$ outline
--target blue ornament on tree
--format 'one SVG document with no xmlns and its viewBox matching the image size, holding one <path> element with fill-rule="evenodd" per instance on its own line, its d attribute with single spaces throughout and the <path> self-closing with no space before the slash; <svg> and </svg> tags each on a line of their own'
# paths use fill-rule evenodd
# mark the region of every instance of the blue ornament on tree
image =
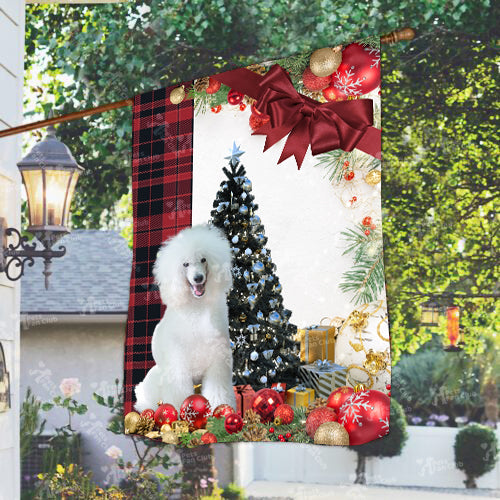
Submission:
<svg viewBox="0 0 500 500">
<path fill-rule="evenodd" d="M 261 273 L 263 272 L 265 268 L 264 264 L 260 261 L 256 261 L 252 267 L 252 268 L 254 272 Z"/>
<path fill-rule="evenodd" d="M 239 208 L 239 212 L 243 215 L 244 215 L 248 214 L 248 207 L 245 205 L 241 205 Z"/>
<path fill-rule="evenodd" d="M 274 311 L 272 311 L 269 316 L 269 321 L 273 324 L 279 324 L 281 320 L 281 317 L 278 312 Z"/>
</svg>

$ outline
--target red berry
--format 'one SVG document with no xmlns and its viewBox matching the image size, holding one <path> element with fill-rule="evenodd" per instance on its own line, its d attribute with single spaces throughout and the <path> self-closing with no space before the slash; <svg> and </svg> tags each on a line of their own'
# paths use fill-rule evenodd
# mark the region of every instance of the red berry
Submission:
<svg viewBox="0 0 500 500">
<path fill-rule="evenodd" d="M 284 437 L 281 433 L 278 437 L 278 439 L 282 440 L 283 438 L 284 440 Z"/>
<path fill-rule="evenodd" d="M 288 439 L 290 439 L 292 435 L 290 434 L 292 433 L 287 432 L 289 433 L 286 433 L 285 437 Z"/>
<path fill-rule="evenodd" d="M 351 163 L 347 160 L 345 161 L 344 162 L 344 166 L 348 167 L 350 164 Z"/>
<path fill-rule="evenodd" d="M 369 231 L 368 229 L 364 231 L 364 234 L 367 236 L 371 235 L 370 234 L 370 229 Z"/>
<path fill-rule="evenodd" d="M 387 394 L 388 397 L 391 397 L 391 393 L 390 390 Z"/>
<path fill-rule="evenodd" d="M 357 201 L 357 197 L 355 196 L 352 197 L 352 202 L 356 202 Z"/>
<path fill-rule="evenodd" d="M 221 111 L 222 107 L 223 106 L 219 105 L 214 107 L 212 107 L 211 110 L 213 113 L 219 113 Z"/>
<path fill-rule="evenodd" d="M 206 93 L 209 94 L 214 94 L 219 90 L 221 86 L 221 82 L 212 77 L 210 77 L 209 80 L 209 84 L 206 90 Z"/>
<path fill-rule="evenodd" d="M 240 111 L 244 111 L 246 108 L 246 104 L 242 103 L 241 103 L 239 107 Z"/>
<path fill-rule="evenodd" d="M 273 427 L 271 427 L 270 429 L 269 427 L 269 432 L 271 433 L 275 433 L 273 432 L 275 431 Z"/>
<path fill-rule="evenodd" d="M 236 105 L 240 104 L 243 100 L 244 96 L 245 95 L 241 93 L 234 89 L 231 89 L 228 94 L 227 99 L 228 103 L 232 105 Z"/>
<path fill-rule="evenodd" d="M 354 177 L 355 176 L 354 171 L 350 170 L 352 171 L 347 172 L 344 174 L 344 178 L 348 181 L 351 181 Z"/>
<path fill-rule="evenodd" d="M 372 218 L 369 216 L 365 216 L 362 222 L 363 226 L 371 226 L 372 224 Z"/>
<path fill-rule="evenodd" d="M 386 387 L 387 390 L 391 390 L 391 384 L 387 384 Z"/>
<path fill-rule="evenodd" d="M 376 225 L 374 224 L 373 224 L 369 227 L 373 230 L 376 229 Z"/>
</svg>

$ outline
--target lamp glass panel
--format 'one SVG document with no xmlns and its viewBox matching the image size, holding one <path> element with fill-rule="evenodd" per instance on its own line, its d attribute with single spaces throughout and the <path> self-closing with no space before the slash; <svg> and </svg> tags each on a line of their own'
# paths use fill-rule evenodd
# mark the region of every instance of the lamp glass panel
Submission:
<svg viewBox="0 0 500 500">
<path fill-rule="evenodd" d="M 66 200 L 66 204 L 64 210 L 64 215 L 63 226 L 67 226 L 68 222 L 71 204 L 75 189 L 79 176 L 79 171 L 75 170 L 71 179 Z"/>
<path fill-rule="evenodd" d="M 43 207 L 44 203 L 43 196 L 43 188 L 42 169 L 38 170 L 22 170 L 22 175 L 27 194 L 29 209 L 30 226 L 39 226 L 44 225 L 43 214 Z"/>
<path fill-rule="evenodd" d="M 52 226 L 57 225 L 63 225 L 63 212 L 68 185 L 72 170 L 55 170 L 45 169 L 46 181 L 46 225 Z"/>
</svg>

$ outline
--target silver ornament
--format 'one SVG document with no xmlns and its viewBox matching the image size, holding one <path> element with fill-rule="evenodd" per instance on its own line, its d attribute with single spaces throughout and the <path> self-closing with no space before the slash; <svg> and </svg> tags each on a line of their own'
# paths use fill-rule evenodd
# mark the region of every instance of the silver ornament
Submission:
<svg viewBox="0 0 500 500">
<path fill-rule="evenodd" d="M 272 324 L 276 324 L 280 323 L 281 319 L 281 317 L 278 312 L 274 311 L 272 311 L 269 316 L 269 320 Z"/>
<path fill-rule="evenodd" d="M 251 374 L 251 372 L 248 368 L 244 370 L 242 374 L 244 376 L 242 377 L 248 378 Z"/>
<path fill-rule="evenodd" d="M 238 247 L 232 247 L 231 250 L 234 254 L 238 254 L 240 250 Z"/>
<path fill-rule="evenodd" d="M 276 371 L 274 370 L 270 370 L 268 373 L 268 375 L 272 378 L 274 378 L 276 375 Z"/>
<path fill-rule="evenodd" d="M 253 215 L 250 219 L 251 224 L 255 225 L 259 225 L 261 222 L 261 220 L 259 216 L 257 215 Z"/>
<path fill-rule="evenodd" d="M 246 253 L 244 254 L 248 256 L 252 254 L 252 252 L 250 248 L 246 248 L 245 252 Z"/>
<path fill-rule="evenodd" d="M 247 285 L 247 289 L 251 292 L 255 292 L 256 291 L 258 287 L 258 283 L 248 283 Z"/>
<path fill-rule="evenodd" d="M 257 297 L 253 294 L 249 296 L 248 299 L 247 299 L 251 309 L 254 307 L 257 300 Z"/>
<path fill-rule="evenodd" d="M 269 302 L 269 304 L 271 308 L 275 308 L 278 305 L 279 301 L 278 299 L 270 299 Z"/>
<path fill-rule="evenodd" d="M 246 270 L 245 270 L 243 274 L 244 277 L 246 281 L 249 281 L 251 278 L 250 272 Z M 246 251 L 245 252 L 246 254 Z"/>
<path fill-rule="evenodd" d="M 271 350 L 267 350 L 263 351 L 263 354 L 266 360 L 267 360 L 271 359 L 273 352 L 272 348 Z"/>
<path fill-rule="evenodd" d="M 233 240 L 231 240 L 233 244 L 234 244 L 238 243 L 239 239 L 238 235 L 236 235 L 231 239 Z"/>
<path fill-rule="evenodd" d="M 274 287 L 274 291 L 278 293 L 280 293 L 282 290 L 282 285 L 279 283 L 277 283 Z"/>
<path fill-rule="evenodd" d="M 263 319 L 264 321 L 264 315 L 262 311 L 258 311 L 257 314 L 257 319 L 262 321 Z"/>
<path fill-rule="evenodd" d="M 247 178 L 244 179 L 242 186 L 245 191 L 250 192 L 252 189 L 252 185 L 251 181 Z"/>
<path fill-rule="evenodd" d="M 247 197 L 248 196 L 246 192 L 243 192 L 240 197 L 241 197 L 242 200 L 245 200 Z"/>
<path fill-rule="evenodd" d="M 254 272 L 261 273 L 263 272 L 265 268 L 264 264 L 260 261 L 256 261 L 252 267 L 252 269 Z"/>
<path fill-rule="evenodd" d="M 230 221 L 228 220 L 224 220 L 223 224 L 226 228 L 227 227 L 230 225 Z"/>
<path fill-rule="evenodd" d="M 248 214 L 248 207 L 245 205 L 241 205 L 239 208 L 239 212 L 243 215 L 244 215 Z"/>
<path fill-rule="evenodd" d="M 278 356 L 275 360 L 276 363 L 279 367 L 280 363 L 281 365 L 283 361 L 281 357 L 281 356 Z"/>
<path fill-rule="evenodd" d="M 251 361 L 255 361 L 257 360 L 259 356 L 257 352 L 255 351 L 253 351 L 250 355 L 250 357 Z"/>
<path fill-rule="evenodd" d="M 263 384 L 265 384 L 267 381 L 267 377 L 264 375 L 260 377 L 259 381 Z"/>
</svg>

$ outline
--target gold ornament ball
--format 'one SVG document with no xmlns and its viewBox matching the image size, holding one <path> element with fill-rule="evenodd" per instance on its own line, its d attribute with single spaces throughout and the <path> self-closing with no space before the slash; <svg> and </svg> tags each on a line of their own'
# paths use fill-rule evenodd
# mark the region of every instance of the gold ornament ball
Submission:
<svg viewBox="0 0 500 500">
<path fill-rule="evenodd" d="M 314 443 L 324 445 L 349 446 L 349 435 L 345 428 L 341 424 L 337 422 L 325 422 L 318 427 L 314 436 Z"/>
<path fill-rule="evenodd" d="M 342 54 L 340 48 L 336 47 L 337 48 L 325 48 L 317 50 L 311 55 L 309 66 L 313 74 L 318 77 L 325 77 L 334 73 L 342 62 Z"/>
<path fill-rule="evenodd" d="M 272 335 L 269 333 L 266 334 L 266 339 L 268 340 L 272 338 Z"/>
<path fill-rule="evenodd" d="M 138 413 L 134 412 L 130 412 L 124 417 L 125 434 L 132 434 L 136 432 L 137 426 L 140 416 Z"/>
<path fill-rule="evenodd" d="M 377 184 L 381 181 L 381 172 L 378 170 L 371 170 L 365 177 L 365 182 L 370 185 L 373 186 Z"/>
<path fill-rule="evenodd" d="M 177 105 L 181 103 L 184 99 L 186 94 L 183 86 L 175 88 L 171 91 L 170 96 L 170 100 L 172 104 Z"/>
<path fill-rule="evenodd" d="M 201 436 L 209 431 L 206 429 L 196 429 L 192 434 L 194 437 L 202 439 L 201 438 Z"/>
<path fill-rule="evenodd" d="M 175 432 L 171 431 L 166 431 L 168 432 L 162 433 L 162 441 L 167 444 L 171 444 L 175 445 L 178 444 L 179 440 L 178 436 Z"/>
</svg>

